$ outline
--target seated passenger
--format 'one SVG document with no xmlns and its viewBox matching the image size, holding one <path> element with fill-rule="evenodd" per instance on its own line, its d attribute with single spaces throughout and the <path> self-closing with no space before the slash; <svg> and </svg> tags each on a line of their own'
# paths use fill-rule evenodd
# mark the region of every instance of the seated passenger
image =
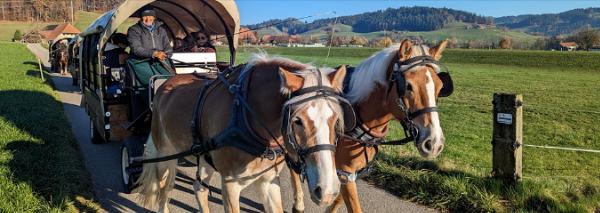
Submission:
<svg viewBox="0 0 600 213">
<path fill-rule="evenodd" d="M 114 33 L 111 37 L 105 47 L 104 52 L 103 64 L 108 67 L 114 68 L 119 67 L 123 67 L 128 56 L 127 52 L 125 50 L 129 44 L 128 40 L 126 35 L 122 33 Z"/>
<path fill-rule="evenodd" d="M 120 90 L 123 84 L 124 78 L 124 70 L 125 62 L 128 57 L 128 53 L 124 50 L 127 48 L 128 44 L 127 35 L 120 33 L 116 33 L 111 36 L 104 50 L 103 62 L 104 66 L 109 68 L 108 72 L 110 76 L 108 84 L 108 93 L 113 95 L 120 94 Z"/>
<path fill-rule="evenodd" d="M 195 39 L 195 43 L 194 47 L 192 47 L 191 51 L 194 52 L 216 52 L 215 49 L 215 48 L 211 43 L 208 35 L 202 32 L 196 32 L 192 34 Z"/>
</svg>

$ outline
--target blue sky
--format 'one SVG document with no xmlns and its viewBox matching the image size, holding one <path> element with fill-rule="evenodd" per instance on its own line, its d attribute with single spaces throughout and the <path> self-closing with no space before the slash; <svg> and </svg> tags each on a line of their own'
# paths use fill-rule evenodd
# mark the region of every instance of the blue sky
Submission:
<svg viewBox="0 0 600 213">
<path fill-rule="evenodd" d="M 417 6 L 444 7 L 472 12 L 481 15 L 498 17 L 502 16 L 528 14 L 557 13 L 577 8 L 600 7 L 600 0 L 565 0 L 561 1 L 557 0 L 509 0 L 505 1 L 491 0 L 421 0 L 417 1 L 411 0 L 352 0 L 348 1 L 340 0 L 238 0 L 237 2 L 240 13 L 242 25 L 259 23 L 266 20 L 277 18 L 285 18 L 292 17 L 297 18 L 309 16 L 315 16 L 315 18 L 305 19 L 309 22 L 316 19 L 334 17 L 333 10 L 339 16 L 350 15 L 384 9 L 389 7 L 396 8 L 404 6 Z"/>
</svg>

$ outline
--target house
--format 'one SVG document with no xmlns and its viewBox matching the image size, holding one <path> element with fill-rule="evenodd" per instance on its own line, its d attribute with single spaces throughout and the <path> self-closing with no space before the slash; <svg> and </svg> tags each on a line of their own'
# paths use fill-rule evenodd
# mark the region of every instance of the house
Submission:
<svg viewBox="0 0 600 213">
<path fill-rule="evenodd" d="M 574 42 L 560 42 L 561 51 L 565 51 L 563 50 L 569 51 L 573 51 L 577 49 L 578 45 Z"/>
<path fill-rule="evenodd" d="M 79 30 L 69 23 L 61 23 L 63 24 L 52 25 L 48 25 L 39 33 L 42 34 L 44 38 L 47 42 L 51 43 L 56 40 L 58 40 L 62 38 L 71 38 L 81 33 Z"/>
</svg>

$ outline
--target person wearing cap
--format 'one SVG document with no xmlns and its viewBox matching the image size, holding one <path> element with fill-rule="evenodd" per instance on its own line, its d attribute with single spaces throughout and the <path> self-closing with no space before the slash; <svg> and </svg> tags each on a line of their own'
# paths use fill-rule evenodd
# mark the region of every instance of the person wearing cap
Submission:
<svg viewBox="0 0 600 213">
<path fill-rule="evenodd" d="M 154 10 L 149 9 L 142 12 L 140 22 L 128 28 L 127 34 L 129 43 L 130 43 L 131 53 L 133 57 L 140 59 L 154 58 L 162 61 L 172 56 L 173 51 L 166 29 L 163 28 L 163 23 L 156 20 L 156 14 Z"/>
</svg>

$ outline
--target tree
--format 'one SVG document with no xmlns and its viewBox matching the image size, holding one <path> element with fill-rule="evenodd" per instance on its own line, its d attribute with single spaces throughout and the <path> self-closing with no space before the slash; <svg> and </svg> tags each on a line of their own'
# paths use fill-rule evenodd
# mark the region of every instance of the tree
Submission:
<svg viewBox="0 0 600 213">
<path fill-rule="evenodd" d="M 600 44 L 600 33 L 598 30 L 591 28 L 586 28 L 576 33 L 571 39 L 576 42 L 579 46 L 580 47 L 585 50 L 588 50 L 596 45 Z"/>
<path fill-rule="evenodd" d="M 499 43 L 499 47 L 503 49 L 511 49 L 512 47 L 512 40 L 509 38 L 507 37 L 505 37 L 501 39 Z"/>
<path fill-rule="evenodd" d="M 18 29 L 17 29 L 14 34 L 13 39 L 13 41 L 21 41 L 23 36 L 23 33 Z"/>
<path fill-rule="evenodd" d="M 383 37 L 385 38 L 382 38 L 376 42 L 376 46 L 379 47 L 389 47 L 392 43 L 393 42 L 391 38 L 387 37 Z"/>
<path fill-rule="evenodd" d="M 368 42 L 367 38 L 360 36 L 353 36 L 351 39 L 350 44 L 354 45 L 365 46 L 365 45 L 369 43 Z"/>
</svg>

